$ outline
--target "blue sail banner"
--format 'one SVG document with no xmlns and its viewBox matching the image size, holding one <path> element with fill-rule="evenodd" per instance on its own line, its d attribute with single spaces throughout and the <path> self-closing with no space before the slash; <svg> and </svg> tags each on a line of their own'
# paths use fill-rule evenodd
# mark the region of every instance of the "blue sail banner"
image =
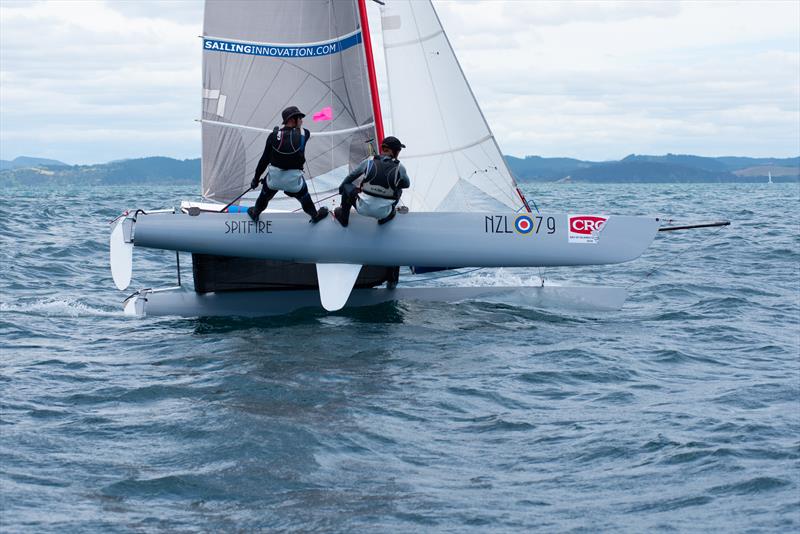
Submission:
<svg viewBox="0 0 800 534">
<path fill-rule="evenodd" d="M 293 58 L 316 57 L 335 54 L 361 43 L 362 39 L 361 31 L 357 31 L 351 35 L 333 41 L 303 45 L 295 45 L 289 46 L 281 45 L 246 43 L 209 38 L 203 38 L 203 50 L 270 57 Z"/>
</svg>

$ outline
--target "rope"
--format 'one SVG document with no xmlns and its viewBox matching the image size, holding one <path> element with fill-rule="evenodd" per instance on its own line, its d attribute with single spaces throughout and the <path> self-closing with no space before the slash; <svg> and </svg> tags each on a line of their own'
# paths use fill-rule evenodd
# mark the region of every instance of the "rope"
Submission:
<svg viewBox="0 0 800 534">
<path fill-rule="evenodd" d="M 321 199 L 315 201 L 315 205 L 316 205 L 327 200 L 331 198 L 333 198 L 339 195 L 339 193 L 337 192 Z M 292 210 L 292 213 L 294 213 L 302 210 L 302 208 L 303 207 Z"/>
<path fill-rule="evenodd" d="M 695 248 L 695 244 L 689 244 L 677 253 L 665 261 L 653 268 L 643 276 L 626 287 L 627 291 L 642 281 L 648 278 L 667 264 L 674 261 L 688 251 Z M 716 236 L 726 226 L 721 226 L 716 231 L 711 234 L 710 239 Z"/>
<path fill-rule="evenodd" d="M 484 269 L 483 267 L 479 268 L 475 268 L 467 271 L 459 272 L 452 273 L 438 276 L 433 276 L 425 278 L 418 279 L 414 279 L 413 282 L 418 282 L 432 280 L 437 280 L 443 278 L 458 276 L 464 275 Z"/>
</svg>

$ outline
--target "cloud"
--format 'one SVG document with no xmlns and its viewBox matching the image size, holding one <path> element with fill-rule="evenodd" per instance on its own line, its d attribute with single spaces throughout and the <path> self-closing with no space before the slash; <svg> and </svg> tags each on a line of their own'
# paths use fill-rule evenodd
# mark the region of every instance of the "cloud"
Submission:
<svg viewBox="0 0 800 534">
<path fill-rule="evenodd" d="M 118 12 L 127 18 L 162 19 L 176 22 L 184 25 L 187 20 L 202 20 L 204 0 L 174 0 L 170 1 L 160 0 L 138 0 L 132 1 L 106 0 L 105 4 L 110 9 Z"/>
<path fill-rule="evenodd" d="M 515 154 L 568 155 L 598 159 L 618 158 L 628 153 L 684 151 L 707 154 L 798 155 L 800 144 L 800 3 L 774 3 L 686 2 L 681 4 L 648 2 L 596 3 L 537 3 L 469 4 L 467 9 L 449 2 L 436 5 L 464 70 L 504 151 Z M 501 52 L 495 48 L 498 40 L 514 43 Z"/>
<path fill-rule="evenodd" d="M 155 154 L 195 158 L 199 153 L 199 131 L 192 121 L 199 113 L 200 56 L 201 9 L 191 2 L 152 3 L 115 2 L 111 3 L 52 1 L 0 4 L 0 112 L 3 118 L 0 128 L 0 158 L 10 159 L 24 153 L 83 163 Z M 168 138 L 163 135 L 166 130 L 173 133 Z M 150 143 L 150 139 L 160 139 L 160 143 Z M 177 16 L 183 10 L 185 17 Z"/>
<path fill-rule="evenodd" d="M 504 152 L 514 154 L 566 155 L 595 159 L 617 158 L 627 154 L 676 152 L 786 156 L 800 153 L 800 2 L 529 2 L 499 1 L 434 3 L 472 87 Z M 84 163 L 158 154 L 183 158 L 199 156 L 199 106 L 202 17 L 202 1 L 138 2 L 2 1 L 0 11 L 0 158 L 9 159 L 25 154 Z M 383 68 L 379 7 L 369 4 L 379 76 Z M 389 107 L 388 94 L 382 92 L 386 111 Z"/>
</svg>

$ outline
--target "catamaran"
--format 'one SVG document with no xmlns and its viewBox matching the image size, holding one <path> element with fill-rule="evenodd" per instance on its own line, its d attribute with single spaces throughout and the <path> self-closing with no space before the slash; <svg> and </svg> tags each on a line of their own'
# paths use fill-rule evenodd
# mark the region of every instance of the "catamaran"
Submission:
<svg viewBox="0 0 800 534">
<path fill-rule="evenodd" d="M 383 114 L 365 0 L 292 0 L 269 2 L 206 0 L 204 16 L 202 102 L 202 200 L 163 210 L 129 209 L 112 223 L 110 250 L 112 275 L 117 288 L 126 290 L 132 279 L 133 249 L 139 247 L 177 251 L 178 286 L 160 289 L 140 289 L 124 301 L 125 312 L 134 315 L 280 315 L 301 308 L 323 308 L 329 311 L 396 300 L 457 301 L 472 299 L 521 300 L 533 306 L 604 310 L 621 308 L 627 294 L 623 288 L 539 285 L 506 287 L 398 287 L 401 266 L 404 274 L 463 268 L 535 267 L 600 265 L 637 259 L 663 228 L 658 217 L 611 215 L 597 207 L 566 213 L 538 212 L 518 189 L 430 0 L 386 0 L 381 3 L 381 23 L 392 133 L 408 145 L 400 156 L 413 182 L 402 198 L 399 214 L 388 225 L 354 214 L 346 229 L 332 217 L 312 226 L 293 200 L 279 194 L 256 222 L 245 213 L 257 194 L 247 189 L 268 135 L 285 107 L 294 104 L 314 118 L 306 123 L 312 134 L 306 148 L 307 182 L 317 205 L 335 204 L 339 184 L 351 168 L 375 153 L 376 141 L 384 138 Z M 192 254 L 193 289 L 181 284 L 179 252 Z"/>
</svg>

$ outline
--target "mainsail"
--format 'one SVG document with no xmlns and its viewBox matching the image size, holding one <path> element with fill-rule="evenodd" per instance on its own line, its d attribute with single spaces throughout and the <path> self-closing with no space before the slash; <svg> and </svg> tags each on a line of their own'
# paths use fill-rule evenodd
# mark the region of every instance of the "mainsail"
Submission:
<svg viewBox="0 0 800 534">
<path fill-rule="evenodd" d="M 429 0 L 391 0 L 382 11 L 382 27 L 392 121 L 391 134 L 400 138 L 408 147 L 401 153 L 401 160 L 408 170 L 413 186 L 401 199 L 413 211 L 441 211 L 494 210 L 504 206 L 519 211 L 526 207 L 521 195 L 465 77 L 439 19 Z"/>
<path fill-rule="evenodd" d="M 205 198 L 227 203 L 243 192 L 249 185 L 269 134 L 281 121 L 281 110 L 290 105 L 298 106 L 307 116 L 303 125 L 313 133 L 306 148 L 307 174 L 310 190 L 316 201 L 333 194 L 349 168 L 369 155 L 369 143 L 376 135 L 359 13 L 356 0 L 305 0 L 293 2 L 256 2 L 245 0 L 206 0 L 203 42 L 202 193 Z M 297 208 L 297 201 L 280 196 L 269 207 Z M 281 198 L 290 201 L 282 206 Z M 320 121 L 312 120 L 317 113 Z"/>
</svg>

